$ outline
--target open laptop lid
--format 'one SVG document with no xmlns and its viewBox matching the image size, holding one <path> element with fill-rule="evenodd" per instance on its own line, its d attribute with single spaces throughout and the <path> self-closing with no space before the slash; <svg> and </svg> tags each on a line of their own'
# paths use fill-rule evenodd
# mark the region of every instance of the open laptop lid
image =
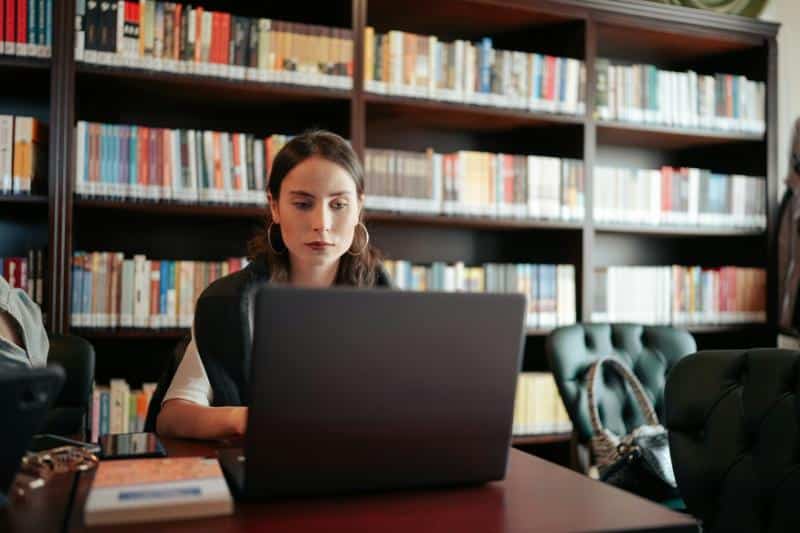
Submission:
<svg viewBox="0 0 800 533">
<path fill-rule="evenodd" d="M 247 457 L 245 491 L 250 497 L 277 494 L 328 493 L 487 481 L 504 477 L 510 440 L 516 379 L 520 369 L 524 336 L 525 298 L 518 294 L 427 293 L 335 288 L 326 290 L 264 286 L 255 293 L 251 394 L 246 449 Z"/>
<path fill-rule="evenodd" d="M 7 494 L 11 484 L 20 466 L 20 461 L 33 436 L 44 424 L 49 407 L 59 392 L 64 382 L 64 370 L 58 366 L 34 369 L 11 367 L 2 364 L 0 368 L 0 419 L 3 425 L 3 433 L 0 439 L 0 499 Z"/>
</svg>

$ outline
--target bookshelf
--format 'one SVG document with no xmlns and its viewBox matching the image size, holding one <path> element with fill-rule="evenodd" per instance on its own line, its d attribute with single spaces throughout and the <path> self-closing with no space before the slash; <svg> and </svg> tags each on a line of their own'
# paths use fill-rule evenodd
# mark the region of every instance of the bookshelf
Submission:
<svg viewBox="0 0 800 533">
<path fill-rule="evenodd" d="M 774 243 L 779 165 L 777 150 L 777 25 L 637 0 L 530 0 L 526 2 L 475 0 L 410 1 L 376 0 L 334 0 L 311 10 L 299 3 L 270 4 L 200 0 L 192 5 L 242 16 L 330 26 L 353 31 L 352 88 L 328 87 L 99 64 L 75 60 L 75 1 L 54 2 L 52 58 L 0 56 L 0 72 L 17 82 L 0 88 L 0 113 L 33 114 L 47 120 L 50 130 L 48 190 L 30 198 L 0 198 L 0 247 L 19 246 L 30 235 L 49 249 L 46 308 L 53 332 L 75 332 L 96 343 L 98 381 L 124 376 L 135 386 L 157 378 L 161 363 L 186 330 L 97 330 L 70 327 L 72 252 L 110 250 L 162 259 L 215 261 L 244 255 L 244 245 L 264 212 L 260 207 L 115 200 L 75 196 L 76 122 L 240 132 L 262 138 L 272 134 L 293 134 L 315 125 L 348 137 L 362 159 L 368 148 L 448 153 L 463 150 L 583 160 L 584 219 L 574 221 L 372 211 L 367 214 L 372 239 L 390 257 L 423 264 L 432 262 L 572 264 L 575 268 L 577 320 L 590 321 L 596 294 L 594 271 L 597 267 L 683 265 L 759 267 L 767 270 L 767 323 L 689 326 L 701 348 L 772 345 L 775 331 L 775 276 Z M 374 92 L 365 83 L 365 27 L 382 34 L 395 30 L 436 37 L 441 42 L 492 40 L 494 48 L 581 60 L 585 69 L 584 111 L 573 114 L 514 107 Z M 615 224 L 594 221 L 594 169 L 603 166 L 658 170 L 661 166 L 698 168 L 731 175 L 762 176 L 766 183 L 761 203 L 767 224 L 762 228 L 736 228 L 724 226 Z M 758 133 L 597 118 L 597 63 L 600 58 L 624 65 L 645 64 L 672 71 L 738 75 L 765 84 L 764 133 Z M 531 328 L 527 336 L 524 365 L 528 371 L 547 370 L 543 350 L 547 329 Z M 564 435 L 551 438 L 519 437 L 516 444 L 565 443 Z"/>
<path fill-rule="evenodd" d="M 26 282 L 23 286 L 35 300 L 45 303 L 49 301 L 44 294 L 49 280 L 42 276 L 45 260 L 44 251 L 48 249 L 50 243 L 48 208 L 50 197 L 47 187 L 40 182 L 36 182 L 30 194 L 0 193 L 0 258 L 20 258 L 24 261 L 27 281 L 42 280 L 38 291 Z M 7 56 L 0 53 L 0 75 L 4 82 L 0 88 L 0 115 L 26 117 L 49 123 L 51 106 L 51 63 L 49 58 L 25 56 Z M 42 257 L 35 259 L 28 253 L 33 250 L 42 251 Z M 49 320 L 45 309 L 44 320 Z"/>
</svg>

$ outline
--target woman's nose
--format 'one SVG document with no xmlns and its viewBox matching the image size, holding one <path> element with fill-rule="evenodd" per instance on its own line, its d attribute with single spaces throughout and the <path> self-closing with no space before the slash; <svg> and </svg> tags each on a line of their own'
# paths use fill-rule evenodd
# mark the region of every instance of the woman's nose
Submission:
<svg viewBox="0 0 800 533">
<path fill-rule="evenodd" d="M 314 231 L 328 231 L 330 228 L 330 215 L 326 207 L 320 207 L 319 209 L 315 210 L 313 218 L 313 227 Z"/>
</svg>

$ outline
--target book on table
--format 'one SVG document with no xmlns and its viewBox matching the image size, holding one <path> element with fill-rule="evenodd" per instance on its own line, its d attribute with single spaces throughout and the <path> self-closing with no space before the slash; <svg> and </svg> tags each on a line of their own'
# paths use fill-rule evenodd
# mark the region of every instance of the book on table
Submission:
<svg viewBox="0 0 800 533">
<path fill-rule="evenodd" d="M 115 524 L 195 518 L 233 514 L 233 504 L 231 495 L 217 459 L 197 457 L 140 459 L 104 461 L 99 464 L 84 511 L 85 525 Z"/>
</svg>

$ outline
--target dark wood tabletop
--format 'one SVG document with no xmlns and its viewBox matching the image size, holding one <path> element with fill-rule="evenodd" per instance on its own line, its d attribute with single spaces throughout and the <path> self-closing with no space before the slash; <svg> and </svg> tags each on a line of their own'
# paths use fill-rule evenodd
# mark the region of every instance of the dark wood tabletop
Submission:
<svg viewBox="0 0 800 533">
<path fill-rule="evenodd" d="M 511 449 L 506 480 L 481 486 L 392 492 L 359 496 L 307 498 L 265 502 L 261 504 L 237 503 L 234 515 L 212 518 L 119 526 L 85 527 L 82 510 L 94 473 L 83 474 L 77 479 L 72 475 L 65 475 L 55 479 L 23 501 L 15 501 L 7 509 L 0 509 L 0 530 L 13 533 L 34 532 L 123 532 L 145 531 L 194 532 L 198 529 L 221 532 L 343 531 L 420 532 L 430 531 L 489 532 L 650 530 L 655 531 L 698 531 L 697 523 L 690 517 L 637 497 L 531 455 Z M 164 440 L 170 456 L 214 456 L 221 445 L 202 442 Z"/>
</svg>

